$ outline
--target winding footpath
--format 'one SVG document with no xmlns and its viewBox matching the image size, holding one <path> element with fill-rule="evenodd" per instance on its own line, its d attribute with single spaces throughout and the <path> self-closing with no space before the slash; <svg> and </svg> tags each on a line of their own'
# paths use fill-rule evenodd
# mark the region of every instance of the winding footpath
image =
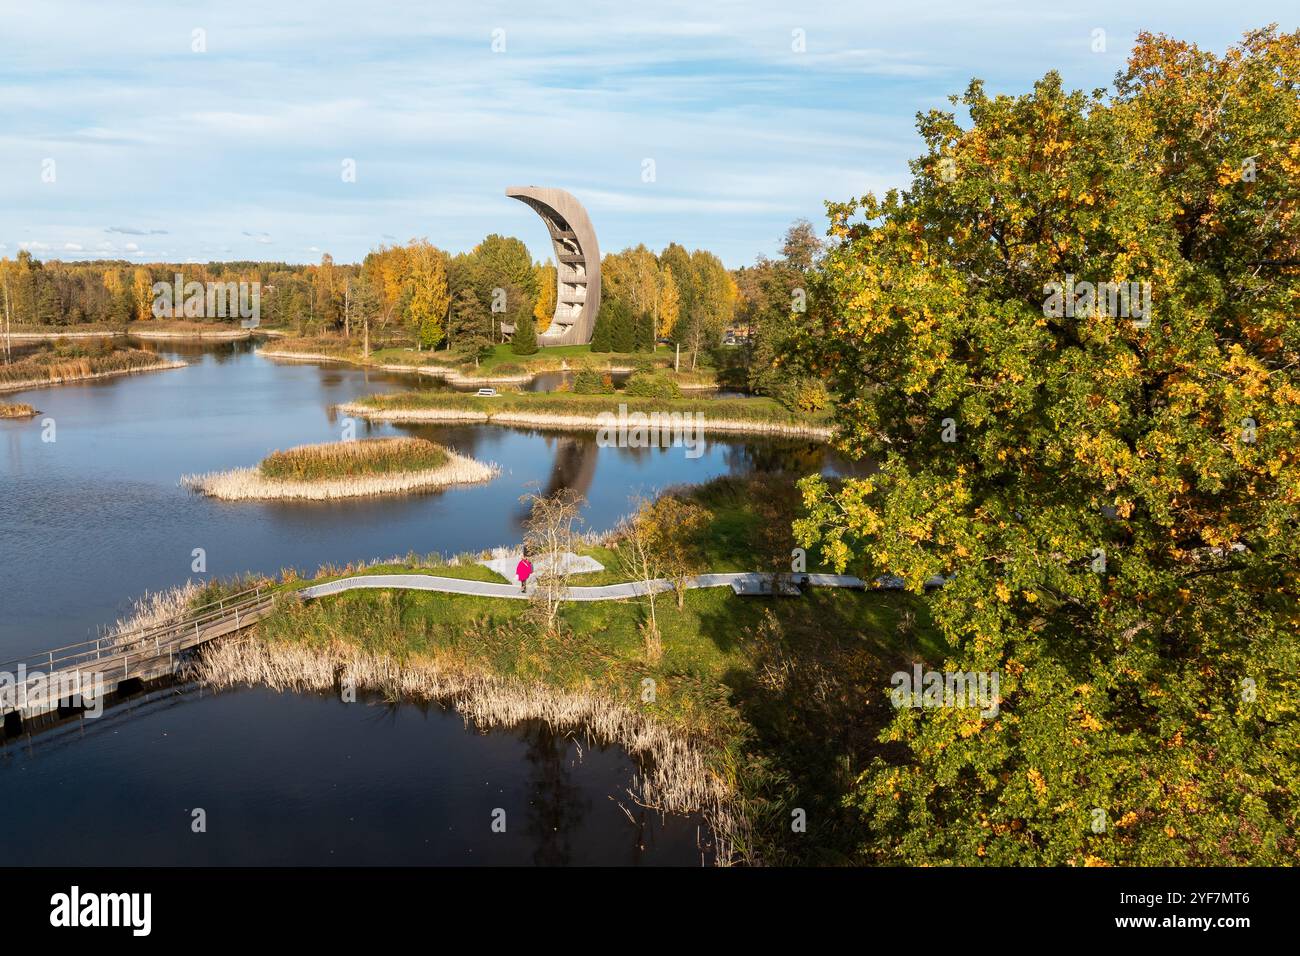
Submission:
<svg viewBox="0 0 1300 956">
<path fill-rule="evenodd" d="M 535 582 L 526 593 L 514 584 L 452 578 L 420 574 L 391 574 L 354 576 L 304 588 L 296 592 L 304 598 L 311 599 L 359 589 L 408 589 L 508 599 L 525 599 L 535 591 Z M 672 582 L 666 579 L 656 579 L 648 583 L 639 581 L 599 586 L 569 586 L 563 595 L 565 601 L 586 602 L 633 598 L 646 595 L 652 587 L 655 594 L 672 590 Z M 733 587 L 739 593 L 770 596 L 769 575 L 753 572 L 701 574 L 687 582 L 687 588 Z M 904 586 L 900 578 L 880 578 L 871 584 L 855 576 L 826 574 L 795 574 L 788 579 L 817 587 L 900 590 Z M 926 588 L 940 586 L 945 579 L 936 576 L 926 582 Z"/>
</svg>

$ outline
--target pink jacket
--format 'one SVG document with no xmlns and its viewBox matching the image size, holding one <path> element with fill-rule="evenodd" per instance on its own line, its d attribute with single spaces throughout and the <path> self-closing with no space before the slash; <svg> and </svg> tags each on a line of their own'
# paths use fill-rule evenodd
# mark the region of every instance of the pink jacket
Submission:
<svg viewBox="0 0 1300 956">
<path fill-rule="evenodd" d="M 516 571 L 517 576 L 521 583 L 525 583 L 533 571 L 533 566 L 527 558 L 522 558 L 517 566 Z"/>
</svg>

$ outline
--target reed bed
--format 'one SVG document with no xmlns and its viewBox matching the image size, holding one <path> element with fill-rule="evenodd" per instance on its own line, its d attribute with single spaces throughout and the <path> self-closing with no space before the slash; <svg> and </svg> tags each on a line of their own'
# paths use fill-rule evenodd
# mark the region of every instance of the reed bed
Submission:
<svg viewBox="0 0 1300 956">
<path fill-rule="evenodd" d="M 243 638 L 215 642 L 189 666 L 185 676 L 217 690 L 244 684 L 262 684 L 278 691 L 329 692 L 346 679 L 358 688 L 379 693 L 391 701 L 434 702 L 452 707 L 470 724 L 482 729 L 512 726 L 537 719 L 558 732 L 581 732 L 594 742 L 621 746 L 640 764 L 631 792 L 640 803 L 667 813 L 702 812 L 717 842 L 717 863 L 727 864 L 738 821 L 733 817 L 731 790 L 692 741 L 618 702 L 596 693 L 560 689 L 543 683 L 443 667 L 430 660 L 416 658 L 401 662 L 386 655 L 375 655 L 341 643 L 324 648 Z"/>
<path fill-rule="evenodd" d="M 253 329 L 237 325 L 196 322 L 165 322 L 137 322 L 128 327 L 128 334 L 134 337 L 144 339 L 204 339 L 228 341 L 250 339 L 254 333 Z"/>
<path fill-rule="evenodd" d="M 260 467 L 238 469 L 204 475 L 186 475 L 181 478 L 181 485 L 193 491 L 224 500 L 261 500 L 274 499 L 329 500 L 419 491 L 453 485 L 486 482 L 500 473 L 496 465 L 482 463 L 435 445 L 442 455 L 441 464 L 429 467 L 380 473 L 355 472 L 335 477 L 282 478 L 267 476 Z M 345 454 L 337 453 L 336 461 L 346 463 Z M 421 441 L 417 439 L 391 439 L 396 442 Z M 340 444 L 368 444 L 357 442 Z"/>
<path fill-rule="evenodd" d="M 106 377 L 143 371 L 158 370 L 184 367 L 184 362 L 164 360 L 154 353 L 130 348 L 110 348 L 105 349 L 79 348 L 64 349 L 58 348 L 35 353 L 9 365 L 0 366 L 0 391 L 10 391 Z"/>
<path fill-rule="evenodd" d="M 424 439 L 404 437 L 305 445 L 275 451 L 260 462 L 259 469 L 264 477 L 279 480 L 317 480 L 430 470 L 442 467 L 448 460 L 448 453 L 442 446 Z"/>
<path fill-rule="evenodd" d="M 8 403 L 0 402 L 0 419 L 15 419 L 32 417 L 38 413 L 32 405 L 24 403 Z"/>
<path fill-rule="evenodd" d="M 126 637 L 142 630 L 155 628 L 180 619 L 203 589 L 203 585 L 188 580 L 185 584 L 155 592 L 146 592 L 134 600 L 128 613 L 108 627 L 104 636 L 113 641 Z"/>
<path fill-rule="evenodd" d="M 344 414 L 375 420 L 394 422 L 475 421 L 506 425 L 523 425 L 562 430 L 593 431 L 612 424 L 601 413 L 615 416 L 613 424 L 617 424 L 621 404 L 629 413 L 703 415 L 703 431 L 810 437 L 828 440 L 833 432 L 825 416 L 801 416 L 768 399 L 674 399 L 642 398 L 616 393 L 609 395 L 586 395 L 567 393 L 505 393 L 489 399 L 471 395 L 415 392 L 373 396 L 337 406 Z"/>
</svg>

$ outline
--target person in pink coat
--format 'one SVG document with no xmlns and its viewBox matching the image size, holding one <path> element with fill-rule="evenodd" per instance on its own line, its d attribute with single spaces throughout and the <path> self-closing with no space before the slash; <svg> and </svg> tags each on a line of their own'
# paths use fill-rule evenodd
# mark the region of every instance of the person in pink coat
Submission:
<svg viewBox="0 0 1300 956">
<path fill-rule="evenodd" d="M 516 571 L 517 576 L 521 584 L 521 592 L 526 593 L 527 580 L 531 575 L 533 571 L 533 566 L 526 552 L 525 552 L 517 566 Z"/>
</svg>

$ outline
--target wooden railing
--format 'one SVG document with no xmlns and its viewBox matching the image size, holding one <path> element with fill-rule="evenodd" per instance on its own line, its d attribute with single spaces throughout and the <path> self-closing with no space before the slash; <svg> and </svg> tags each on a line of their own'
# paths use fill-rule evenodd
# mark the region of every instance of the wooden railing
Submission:
<svg viewBox="0 0 1300 956">
<path fill-rule="evenodd" d="M 186 611 L 179 617 L 162 624 L 98 638 L 0 662 L 0 715 L 15 711 L 27 717 L 56 710 L 72 688 L 85 699 L 114 691 L 121 682 L 134 678 L 149 679 L 175 672 L 181 653 L 217 637 L 237 631 L 268 615 L 283 594 L 263 584 Z"/>
</svg>

